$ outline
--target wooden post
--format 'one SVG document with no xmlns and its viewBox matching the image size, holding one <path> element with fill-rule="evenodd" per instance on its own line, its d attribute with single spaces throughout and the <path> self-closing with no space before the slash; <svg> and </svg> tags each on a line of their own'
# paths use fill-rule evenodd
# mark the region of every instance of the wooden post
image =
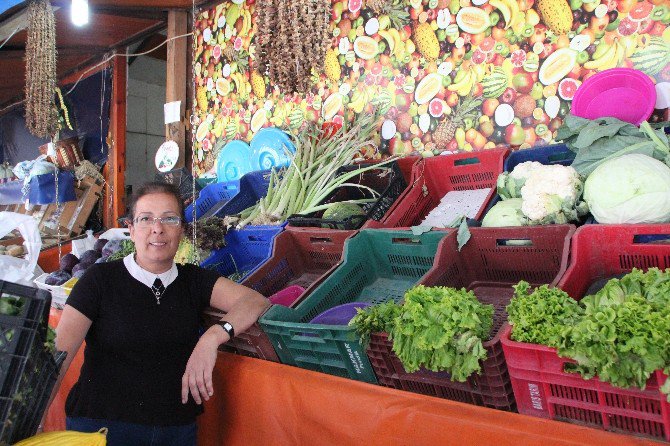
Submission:
<svg viewBox="0 0 670 446">
<path fill-rule="evenodd" d="M 189 40 L 183 37 L 174 40 L 170 40 L 167 45 L 167 67 L 166 90 L 166 102 L 181 101 L 180 116 L 180 121 L 166 125 L 166 138 L 175 141 L 179 147 L 179 158 L 175 167 L 181 167 L 185 166 L 185 126 L 183 122 L 186 104 L 187 92 L 186 84 L 187 80 L 187 47 Z M 187 34 L 187 12 L 182 10 L 169 10 L 168 15 L 167 39 Z"/>
<path fill-rule="evenodd" d="M 125 216 L 125 169 L 126 137 L 126 100 L 127 78 L 127 61 L 125 57 L 115 57 L 112 62 L 112 92 L 110 116 L 110 125 L 108 142 L 109 150 L 105 176 L 107 183 L 104 196 L 103 213 L 104 225 L 108 228 L 119 227 L 118 218 Z M 111 210 L 109 201 L 111 195 Z"/>
</svg>

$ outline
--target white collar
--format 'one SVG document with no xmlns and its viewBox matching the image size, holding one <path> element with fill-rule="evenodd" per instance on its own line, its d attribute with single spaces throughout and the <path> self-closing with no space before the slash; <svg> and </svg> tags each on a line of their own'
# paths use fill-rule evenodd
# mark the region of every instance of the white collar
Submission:
<svg viewBox="0 0 670 446">
<path fill-rule="evenodd" d="M 126 268 L 132 277 L 144 284 L 151 289 L 156 278 L 160 279 L 166 289 L 178 276 L 178 271 L 175 263 L 173 262 L 171 268 L 167 271 L 157 275 L 157 274 L 149 272 L 138 265 L 134 258 L 134 253 L 125 256 L 123 260 Z"/>
</svg>

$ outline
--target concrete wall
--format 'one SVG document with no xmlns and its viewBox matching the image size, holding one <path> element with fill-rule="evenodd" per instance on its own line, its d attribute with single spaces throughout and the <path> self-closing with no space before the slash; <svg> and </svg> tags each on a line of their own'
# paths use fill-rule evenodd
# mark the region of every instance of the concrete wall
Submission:
<svg viewBox="0 0 670 446">
<path fill-rule="evenodd" d="M 152 180 L 157 172 L 154 162 L 154 158 L 158 148 L 165 140 L 165 131 L 163 113 L 163 106 L 165 102 L 166 77 L 166 63 L 162 61 L 146 57 L 139 57 L 130 65 L 128 81 L 127 112 L 127 139 L 125 185 L 136 187 L 148 180 Z"/>
</svg>

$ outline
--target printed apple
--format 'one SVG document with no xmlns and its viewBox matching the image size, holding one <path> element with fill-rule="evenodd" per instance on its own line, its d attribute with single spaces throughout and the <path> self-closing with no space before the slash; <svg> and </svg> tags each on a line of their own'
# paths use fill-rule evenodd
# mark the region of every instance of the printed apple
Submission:
<svg viewBox="0 0 670 446">
<path fill-rule="evenodd" d="M 496 109 L 499 104 L 498 100 L 494 98 L 488 98 L 490 99 L 485 99 L 482 104 L 482 111 L 485 115 L 490 117 L 494 115 Z"/>
<path fill-rule="evenodd" d="M 526 137 L 523 127 L 520 124 L 512 123 L 505 128 L 505 142 L 513 146 L 517 146 L 522 144 Z"/>
<path fill-rule="evenodd" d="M 517 92 L 521 93 L 526 94 L 530 93 L 533 87 L 534 82 L 532 77 L 529 73 L 525 72 L 520 72 L 515 74 L 513 78 L 512 83 Z"/>
<path fill-rule="evenodd" d="M 504 91 L 500 98 L 500 103 L 510 104 L 514 103 L 517 94 L 515 89 L 509 87 L 504 90 Z"/>
</svg>

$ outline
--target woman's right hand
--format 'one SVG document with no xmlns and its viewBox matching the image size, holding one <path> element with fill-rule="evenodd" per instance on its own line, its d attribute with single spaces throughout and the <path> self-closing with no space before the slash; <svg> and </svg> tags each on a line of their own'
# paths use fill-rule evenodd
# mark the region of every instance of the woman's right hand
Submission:
<svg viewBox="0 0 670 446">
<path fill-rule="evenodd" d="M 185 372 L 182 378 L 182 404 L 187 404 L 189 392 L 197 404 L 202 404 L 203 400 L 208 401 L 209 397 L 213 395 L 213 390 L 212 375 L 217 356 L 218 346 L 226 340 L 221 339 L 226 335 L 222 328 L 214 326 L 209 329 L 201 336 L 192 353 L 187 363 Z M 224 333 L 224 336 L 220 335 L 217 331 Z"/>
</svg>

